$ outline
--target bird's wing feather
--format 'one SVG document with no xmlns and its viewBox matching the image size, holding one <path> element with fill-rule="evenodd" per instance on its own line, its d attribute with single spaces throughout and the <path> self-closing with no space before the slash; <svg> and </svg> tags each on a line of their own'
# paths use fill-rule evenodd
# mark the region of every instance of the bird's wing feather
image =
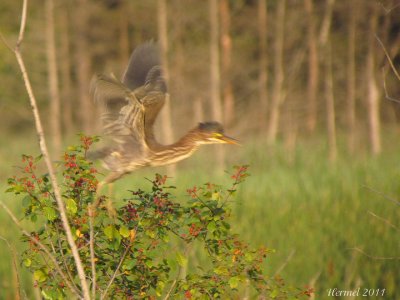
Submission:
<svg viewBox="0 0 400 300">
<path fill-rule="evenodd" d="M 99 150 L 95 155 L 102 157 L 107 157 L 105 162 L 113 170 L 112 165 L 116 165 L 122 158 L 131 160 L 134 158 L 139 158 L 143 157 L 147 149 L 144 133 L 145 106 L 137 99 L 135 95 L 113 76 L 99 75 L 92 80 L 91 87 L 91 93 L 95 102 L 99 104 L 102 110 L 103 134 L 106 140 L 111 138 L 111 142 L 105 141 L 108 145 Z"/>
<path fill-rule="evenodd" d="M 147 42 L 135 49 L 132 54 L 126 70 L 121 81 L 130 89 L 134 89 L 136 97 L 142 102 L 145 107 L 145 129 L 147 140 L 151 143 L 154 139 L 153 126 L 156 119 L 165 102 L 167 90 L 167 86 L 164 78 L 162 72 L 160 53 L 158 44 L 153 42 Z"/>
</svg>

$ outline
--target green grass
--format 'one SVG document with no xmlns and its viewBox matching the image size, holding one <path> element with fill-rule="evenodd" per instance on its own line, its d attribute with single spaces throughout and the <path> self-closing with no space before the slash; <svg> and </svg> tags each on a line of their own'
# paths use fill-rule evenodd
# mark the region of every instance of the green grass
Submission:
<svg viewBox="0 0 400 300">
<path fill-rule="evenodd" d="M 396 144 L 386 145 L 384 154 L 374 158 L 363 152 L 352 158 L 342 155 L 334 165 L 328 161 L 323 139 L 302 143 L 290 157 L 282 145 L 268 146 L 250 141 L 240 148 L 225 147 L 229 161 L 227 165 L 240 164 L 250 164 L 251 177 L 242 185 L 232 204 L 234 229 L 245 240 L 256 246 L 264 245 L 277 251 L 266 260 L 265 271 L 272 276 L 279 268 L 284 268 L 280 274 L 287 282 L 295 286 L 303 287 L 315 279 L 316 299 L 327 299 L 327 289 L 336 287 L 340 289 L 353 289 L 357 287 L 373 289 L 386 288 L 385 299 L 400 299 L 400 291 L 396 286 L 400 280 L 400 260 L 372 259 L 350 248 L 356 247 L 375 257 L 399 257 L 399 221 L 400 207 L 374 192 L 370 188 L 395 198 L 399 192 L 399 159 Z M 185 199 L 187 188 L 209 182 L 227 184 L 230 176 L 213 171 L 214 160 L 212 156 L 216 148 L 204 147 L 190 159 L 179 164 L 176 176 L 170 180 L 176 187 L 175 195 L 178 201 Z M 128 189 L 149 188 L 150 184 L 144 178 L 152 178 L 155 172 L 166 174 L 166 168 L 140 170 L 115 183 L 113 196 L 117 199 L 126 196 Z M 6 149 L 1 149 L 2 182 L 14 172 L 10 165 L 18 164 L 20 153 L 32 152 L 32 146 L 22 140 Z M 0 248 L 0 279 L 1 299 L 8 299 L 12 296 L 11 264 L 6 246 Z M 20 248 L 19 234 L 4 212 L 0 211 L 0 234 Z M 17 214 L 20 202 L 7 194 L 2 194 L 2 198 Z M 32 287 L 32 281 L 27 273 L 22 273 L 24 287 Z M 193 250 L 189 260 L 201 263 L 203 258 L 195 255 L 201 251 Z M 390 227 L 387 223 L 372 216 L 369 211 L 397 226 L 397 230 Z M 26 288 L 30 294 L 33 288 Z M 1 191 L 7 187 L 3 183 Z"/>
</svg>

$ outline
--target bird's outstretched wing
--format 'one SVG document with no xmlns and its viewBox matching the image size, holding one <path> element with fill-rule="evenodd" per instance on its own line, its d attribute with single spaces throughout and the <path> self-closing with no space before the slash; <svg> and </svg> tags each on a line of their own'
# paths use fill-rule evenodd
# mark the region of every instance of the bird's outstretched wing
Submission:
<svg viewBox="0 0 400 300">
<path fill-rule="evenodd" d="M 92 79 L 90 91 L 95 102 L 101 107 L 102 113 L 101 117 L 106 146 L 92 154 L 92 158 L 102 158 L 110 170 L 121 169 L 121 164 L 123 161 L 130 161 L 134 160 L 141 161 L 146 155 L 147 147 L 144 130 L 145 108 L 143 104 L 136 97 L 134 93 L 127 88 L 117 79 L 113 76 L 103 75 L 97 75 Z M 126 162 L 122 165 L 127 166 Z"/>
<path fill-rule="evenodd" d="M 151 146 L 151 145 L 156 143 L 153 130 L 153 126 L 156 119 L 165 102 L 167 91 L 166 83 L 162 73 L 161 61 L 160 57 L 159 48 L 154 42 L 148 42 L 136 48 L 132 54 L 126 70 L 123 76 L 122 83 L 131 89 L 134 89 L 134 93 L 137 98 L 145 107 L 145 134 L 147 143 Z"/>
<path fill-rule="evenodd" d="M 106 75 L 97 75 L 92 79 L 90 92 L 95 102 L 100 105 L 102 112 L 103 134 L 111 137 L 115 137 L 117 142 L 119 137 L 131 135 L 137 137 L 139 141 L 144 139 L 144 107 L 141 102 L 136 98 L 134 94 L 119 81 L 115 77 Z"/>
</svg>

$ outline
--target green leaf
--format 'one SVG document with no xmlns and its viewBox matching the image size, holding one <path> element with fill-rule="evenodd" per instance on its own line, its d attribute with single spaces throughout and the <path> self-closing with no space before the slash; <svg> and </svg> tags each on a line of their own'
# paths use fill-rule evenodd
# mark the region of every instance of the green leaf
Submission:
<svg viewBox="0 0 400 300">
<path fill-rule="evenodd" d="M 150 268 L 154 266 L 153 260 L 151 259 L 146 259 L 145 263 L 148 268 Z"/>
<path fill-rule="evenodd" d="M 178 263 L 181 267 L 186 267 L 188 260 L 181 252 L 177 252 L 176 254 L 176 258 Z"/>
<path fill-rule="evenodd" d="M 213 221 L 211 221 L 207 226 L 207 230 L 211 233 L 213 233 L 216 229 L 216 223 Z"/>
<path fill-rule="evenodd" d="M 26 259 L 25 258 L 23 262 L 26 267 L 30 267 L 32 262 L 31 259 L 27 258 Z"/>
<path fill-rule="evenodd" d="M 216 192 L 212 193 L 211 199 L 214 200 L 219 200 L 220 198 L 220 193 L 219 192 Z"/>
<path fill-rule="evenodd" d="M 156 293 L 158 297 L 161 297 L 163 291 L 165 286 L 165 283 L 162 281 L 158 281 L 157 284 L 156 289 Z"/>
<path fill-rule="evenodd" d="M 167 259 L 167 263 L 171 270 L 171 271 L 175 271 L 177 268 L 177 261 L 174 259 Z"/>
<path fill-rule="evenodd" d="M 113 225 L 108 225 L 108 226 L 104 228 L 104 233 L 109 240 L 111 240 L 115 238 L 115 233 L 116 235 L 117 231 Z"/>
<path fill-rule="evenodd" d="M 228 283 L 231 288 L 231 289 L 235 289 L 237 288 L 240 281 L 240 278 L 237 276 L 233 276 L 235 277 L 231 277 L 228 282 Z"/>
<path fill-rule="evenodd" d="M 248 263 L 249 262 L 253 261 L 253 254 L 248 252 L 246 253 L 245 254 L 245 259 Z"/>
<path fill-rule="evenodd" d="M 270 296 L 273 300 L 274 299 L 278 296 L 279 292 L 277 289 L 273 289 L 275 290 L 271 291 Z"/>
<path fill-rule="evenodd" d="M 37 220 L 37 215 L 35 214 L 31 214 L 31 222 L 35 223 Z"/>
<path fill-rule="evenodd" d="M 36 270 L 33 275 L 34 276 L 34 280 L 39 281 L 37 282 L 42 282 L 46 281 L 47 277 L 47 276 L 43 270 L 39 270 L 41 269 L 37 270 Z"/>
<path fill-rule="evenodd" d="M 229 273 L 229 271 L 227 267 L 225 266 L 219 266 L 215 268 L 214 269 L 214 273 L 218 275 L 228 275 Z"/>
<path fill-rule="evenodd" d="M 28 195 L 26 196 L 22 199 L 22 206 L 25 207 L 29 207 L 31 204 L 31 200 L 32 200 L 31 196 Z"/>
<path fill-rule="evenodd" d="M 77 205 L 74 199 L 70 198 L 68 200 L 67 198 L 66 204 L 66 208 L 68 212 L 69 213 L 73 215 L 75 215 L 77 211 Z"/>
<path fill-rule="evenodd" d="M 156 237 L 156 232 L 152 230 L 146 230 L 145 233 L 146 235 L 153 239 Z"/>
<path fill-rule="evenodd" d="M 122 225 L 121 226 L 119 230 L 119 232 L 124 238 L 128 238 L 130 236 L 130 232 L 128 228 L 126 226 Z"/>
<path fill-rule="evenodd" d="M 44 214 L 49 221 L 54 221 L 57 217 L 56 211 L 53 208 L 49 207 L 44 207 L 43 210 Z"/>
<path fill-rule="evenodd" d="M 126 260 L 125 266 L 124 264 L 126 270 L 130 270 L 134 268 L 133 267 L 136 265 L 136 261 L 134 260 L 128 260 L 127 262 Z"/>
</svg>

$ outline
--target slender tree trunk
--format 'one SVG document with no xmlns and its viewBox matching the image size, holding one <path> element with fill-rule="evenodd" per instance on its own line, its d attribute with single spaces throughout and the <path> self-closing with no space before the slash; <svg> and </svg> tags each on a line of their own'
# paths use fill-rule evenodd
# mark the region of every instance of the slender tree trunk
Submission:
<svg viewBox="0 0 400 300">
<path fill-rule="evenodd" d="M 50 100 L 50 127 L 52 139 L 53 149 L 55 153 L 59 154 L 61 147 L 61 130 L 60 105 L 59 84 L 57 68 L 56 48 L 55 41 L 54 9 L 54 4 L 53 0 L 46 0 L 45 4 L 46 12 L 46 46 L 48 73 L 49 94 Z"/>
<path fill-rule="evenodd" d="M 203 101 L 201 97 L 199 97 L 195 99 L 193 103 L 193 113 L 195 121 L 196 122 L 200 122 L 204 121 L 203 105 Z"/>
<path fill-rule="evenodd" d="M 169 76 L 168 51 L 168 27 L 167 18 L 168 14 L 167 9 L 167 4 L 166 0 L 158 0 L 158 33 L 160 44 L 161 50 L 161 54 L 163 66 L 163 75 L 168 87 L 169 83 Z M 161 118 L 163 134 L 165 138 L 165 143 L 172 143 L 174 139 L 171 121 L 171 115 L 170 100 L 168 95 L 164 107 L 161 113 Z M 169 165 L 167 168 L 168 172 L 174 176 L 176 172 L 176 169 L 175 165 Z"/>
<path fill-rule="evenodd" d="M 81 127 L 84 132 L 90 132 L 94 126 L 93 121 L 93 115 L 94 107 L 89 96 L 88 90 L 90 79 L 90 59 L 89 48 L 87 42 L 87 17 L 88 9 L 87 0 L 79 0 L 75 12 L 75 24 L 78 35 L 76 41 L 76 59 L 75 64 L 77 71 L 77 84 L 78 90 L 79 112 Z"/>
<path fill-rule="evenodd" d="M 127 11 L 129 3 L 125 2 L 121 2 L 121 4 L 119 8 L 119 40 L 120 56 L 122 63 L 122 65 L 125 65 L 129 59 L 130 53 L 129 32 L 128 11 Z"/>
<path fill-rule="evenodd" d="M 73 113 L 72 106 L 74 105 L 73 100 L 71 73 L 71 64 L 69 26 L 68 6 L 68 2 L 64 1 L 65 6 L 59 11 L 60 33 L 60 67 L 61 82 L 62 114 L 64 127 L 66 135 L 70 135 L 74 132 Z"/>
<path fill-rule="evenodd" d="M 317 119 L 317 105 L 318 83 L 319 74 L 318 59 L 318 53 L 317 38 L 315 32 L 315 19 L 313 5 L 313 0 L 304 0 L 305 9 L 307 14 L 308 30 L 307 36 L 308 46 L 308 73 L 307 96 L 307 128 L 309 132 L 314 132 L 316 127 Z"/>
<path fill-rule="evenodd" d="M 230 9 L 228 0 L 220 0 L 221 29 L 221 36 L 220 36 L 222 48 L 222 63 L 223 85 L 224 120 L 225 125 L 228 126 L 231 124 L 234 118 L 234 97 L 232 88 L 231 77 L 231 66 L 232 40 L 230 34 Z"/>
<path fill-rule="evenodd" d="M 326 99 L 327 119 L 328 141 L 329 153 L 329 157 L 330 161 L 335 161 L 337 157 L 337 148 L 336 133 L 335 110 L 335 106 L 333 85 L 332 62 L 332 56 L 331 41 L 328 41 L 327 47 L 327 51 L 325 73 L 325 95 Z"/>
<path fill-rule="evenodd" d="M 333 85 L 332 62 L 332 56 L 330 36 L 332 15 L 334 0 L 326 0 L 326 8 L 321 31 L 320 39 L 321 47 L 322 47 L 325 59 L 324 63 L 325 91 L 326 107 L 327 129 L 328 140 L 329 158 L 331 161 L 335 161 L 337 157 L 336 127 L 335 120 L 335 109 L 334 100 Z"/>
<path fill-rule="evenodd" d="M 372 13 L 369 19 L 369 36 L 368 51 L 366 65 L 366 74 L 368 87 L 367 90 L 368 112 L 369 130 L 369 134 L 372 152 L 375 156 L 381 152 L 380 122 L 379 103 L 379 93 L 375 76 L 375 36 L 377 28 L 377 9 L 374 4 L 372 7 Z"/>
<path fill-rule="evenodd" d="M 263 132 L 266 124 L 268 107 L 268 91 L 267 87 L 268 79 L 268 74 L 267 37 L 267 5 L 266 0 L 258 0 L 258 23 L 259 45 L 259 71 L 258 86 L 259 92 L 260 110 L 258 111 L 259 117 L 259 127 Z"/>
<path fill-rule="evenodd" d="M 275 33 L 276 31 L 274 66 L 274 74 L 275 79 L 273 89 L 272 99 L 270 111 L 270 117 L 268 126 L 267 139 L 270 144 L 276 141 L 278 131 L 280 115 L 280 107 L 283 100 L 283 84 L 284 80 L 283 59 L 284 30 L 285 8 L 286 0 L 282 0 L 277 3 L 276 20 L 276 26 Z"/>
<path fill-rule="evenodd" d="M 347 115 L 348 135 L 347 140 L 348 148 L 349 152 L 353 154 L 355 149 L 356 129 L 356 122 L 355 99 L 356 101 L 355 90 L 356 81 L 355 76 L 355 51 L 356 29 L 356 16 L 358 11 L 357 0 L 349 1 L 350 11 L 349 17 L 348 40 L 348 49 L 347 56 L 348 54 L 347 69 Z"/>
<path fill-rule="evenodd" d="M 211 90 L 210 101 L 211 99 L 211 107 L 213 119 L 217 121 L 222 122 L 223 119 L 222 114 L 222 108 L 220 96 L 220 66 L 219 47 L 219 43 L 218 35 L 219 37 L 218 14 L 218 0 L 209 0 L 210 28 L 210 68 Z M 217 146 L 217 159 L 218 167 L 219 171 L 223 170 L 224 164 L 224 150 L 221 146 Z"/>
</svg>

